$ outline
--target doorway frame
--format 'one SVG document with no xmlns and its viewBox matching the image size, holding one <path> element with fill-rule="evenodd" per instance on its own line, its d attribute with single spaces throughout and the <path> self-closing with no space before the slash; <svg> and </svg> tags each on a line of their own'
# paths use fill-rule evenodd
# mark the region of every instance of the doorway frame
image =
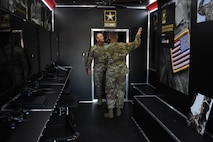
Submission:
<svg viewBox="0 0 213 142">
<path fill-rule="evenodd" d="M 95 32 L 112 32 L 110 31 L 115 32 L 125 32 L 126 34 L 126 41 L 125 41 L 126 43 L 129 42 L 129 29 L 115 29 L 99 28 L 92 28 L 91 31 L 91 48 L 95 43 L 94 44 L 95 38 Z M 91 88 L 92 94 L 92 102 L 97 102 L 98 99 L 95 99 L 94 92 L 94 82 L 93 71 L 94 61 L 92 61 L 91 68 L 91 84 L 92 90 Z M 126 74 L 126 90 L 125 94 L 124 101 L 128 101 L 128 97 L 129 85 L 129 74 Z M 129 67 L 129 53 L 126 57 L 126 62 L 128 69 Z"/>
</svg>

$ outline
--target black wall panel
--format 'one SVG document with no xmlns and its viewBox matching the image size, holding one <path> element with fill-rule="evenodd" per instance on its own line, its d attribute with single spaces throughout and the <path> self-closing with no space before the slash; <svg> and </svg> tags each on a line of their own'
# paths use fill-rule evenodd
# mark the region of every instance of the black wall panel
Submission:
<svg viewBox="0 0 213 142">
<path fill-rule="evenodd" d="M 85 63 L 85 57 L 82 57 L 82 53 L 88 52 L 91 45 L 90 41 L 92 28 L 99 28 L 103 29 L 104 23 L 104 9 L 88 8 L 55 8 L 55 31 L 59 33 L 59 43 L 60 51 L 59 49 L 60 57 L 60 62 L 65 65 L 69 65 L 73 66 L 73 70 L 70 79 L 73 93 L 79 96 L 81 100 L 91 100 L 92 95 L 91 86 L 91 78 L 86 74 Z M 130 33 L 130 41 L 133 41 L 136 33 L 139 26 L 143 26 L 142 43 L 141 47 L 130 53 L 130 76 L 129 82 L 145 82 L 146 78 L 146 54 L 147 16 L 147 10 L 123 9 L 117 9 L 117 29 L 129 29 Z"/>
<path fill-rule="evenodd" d="M 201 23 L 197 23 L 196 20 L 196 3 L 193 3 L 192 8 L 193 12 L 193 16 L 191 17 L 195 17 L 192 21 L 192 31 L 191 44 L 192 48 L 191 65 L 191 71 L 190 69 L 191 75 L 191 87 L 192 93 L 196 92 L 200 92 L 207 96 L 212 97 L 213 97 L 213 92 L 211 82 L 213 78 L 212 70 L 210 68 L 213 63 L 212 56 L 213 48 L 211 48 L 213 43 L 212 38 L 210 35 L 213 33 L 213 29 L 212 24 L 213 26 L 213 21 L 209 21 Z"/>
<path fill-rule="evenodd" d="M 38 43 L 37 26 L 35 24 L 28 22 L 24 21 L 21 19 L 17 17 L 13 16 L 11 16 L 12 20 L 11 21 L 11 29 L 14 30 L 22 30 L 23 34 L 24 48 L 27 54 L 27 56 L 29 60 L 30 71 L 30 75 L 34 74 L 39 72 L 39 58 L 38 47 Z"/>
<path fill-rule="evenodd" d="M 24 38 L 25 48 L 28 54 L 29 59 L 30 63 L 31 70 L 31 74 L 35 74 L 39 72 L 39 59 L 38 46 L 37 33 L 37 29 L 35 25 L 33 24 L 26 24 L 24 27 L 24 36 L 23 34 Z M 26 27 L 26 31 L 25 29 Z"/>
<path fill-rule="evenodd" d="M 51 32 L 51 38 L 50 36 L 51 40 L 51 44 L 50 42 L 51 46 L 51 61 L 55 62 L 58 61 L 59 49 L 58 38 L 58 34 L 54 32 Z"/>
<path fill-rule="evenodd" d="M 192 20 L 192 33 L 191 42 L 192 52 L 191 61 L 190 66 L 191 64 L 190 71 L 190 84 L 191 96 L 192 96 L 196 93 L 200 93 L 207 96 L 213 99 L 213 95 L 212 84 L 211 82 L 213 78 L 213 74 L 211 69 L 210 68 L 213 63 L 212 56 L 213 49 L 211 48 L 213 43 L 210 35 L 213 33 L 213 29 L 212 24 L 213 26 L 213 21 L 209 21 L 200 23 L 197 23 L 197 18 L 196 20 L 197 14 L 197 4 L 193 2 L 192 7 L 192 17 L 194 17 Z M 212 135 L 213 135 L 213 110 L 212 108 L 209 118 L 208 123 L 207 121 L 206 131 Z"/>
<path fill-rule="evenodd" d="M 50 41 L 51 43 L 50 36 L 50 32 L 45 29 L 41 27 L 39 27 L 38 30 L 38 34 L 39 50 L 39 54 L 40 58 L 39 56 L 40 66 L 40 70 L 43 70 L 46 66 L 46 65 L 50 64 L 51 60 L 51 48 L 50 44 L 51 46 Z"/>
</svg>

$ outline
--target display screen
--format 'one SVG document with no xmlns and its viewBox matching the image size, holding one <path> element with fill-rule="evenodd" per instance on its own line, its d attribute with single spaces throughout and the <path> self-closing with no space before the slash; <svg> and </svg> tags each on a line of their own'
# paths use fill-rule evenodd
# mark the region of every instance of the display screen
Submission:
<svg viewBox="0 0 213 142">
<path fill-rule="evenodd" d="M 48 66 L 46 65 L 50 65 L 51 61 L 51 56 L 50 41 L 50 36 L 49 32 L 44 29 L 39 29 L 39 47 L 40 63 L 40 70 L 42 71 Z"/>
<path fill-rule="evenodd" d="M 10 42 L 10 32 L 0 32 L 0 93 L 1 93 L 5 91 L 13 86 L 13 80 L 12 65 L 11 58 L 12 60 L 11 50 L 11 46 L 9 40 Z"/>
<path fill-rule="evenodd" d="M 3 92 L 11 88 L 21 84 L 28 78 L 29 74 L 29 62 L 24 47 L 22 32 L 21 30 L 14 30 L 12 31 L 5 32 L 3 31 L 0 32 L 0 76 L 0 85 L 1 87 L 0 92 Z"/>
</svg>

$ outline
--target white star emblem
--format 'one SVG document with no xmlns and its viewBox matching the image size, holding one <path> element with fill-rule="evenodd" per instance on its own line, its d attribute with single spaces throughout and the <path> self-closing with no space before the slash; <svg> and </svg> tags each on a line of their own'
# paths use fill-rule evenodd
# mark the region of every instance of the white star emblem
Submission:
<svg viewBox="0 0 213 142">
<path fill-rule="evenodd" d="M 116 16 L 111 13 L 113 12 L 108 12 L 110 13 L 106 15 L 107 17 L 107 21 L 114 21 L 113 17 Z"/>
</svg>

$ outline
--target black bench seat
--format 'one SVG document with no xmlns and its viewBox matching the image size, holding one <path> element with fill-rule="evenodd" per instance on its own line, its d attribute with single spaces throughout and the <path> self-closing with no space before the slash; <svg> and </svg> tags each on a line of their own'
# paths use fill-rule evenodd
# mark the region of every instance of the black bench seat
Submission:
<svg viewBox="0 0 213 142">
<path fill-rule="evenodd" d="M 197 132 L 187 125 L 186 116 L 185 116 L 177 110 L 155 95 L 141 95 L 139 96 L 134 96 L 134 113 L 133 115 L 135 119 L 141 128 L 150 140 L 151 142 L 158 141 L 162 141 L 189 142 L 208 142 L 213 141 L 213 139 L 209 137 L 210 136 L 204 134 L 203 136 L 197 133 Z"/>
</svg>

